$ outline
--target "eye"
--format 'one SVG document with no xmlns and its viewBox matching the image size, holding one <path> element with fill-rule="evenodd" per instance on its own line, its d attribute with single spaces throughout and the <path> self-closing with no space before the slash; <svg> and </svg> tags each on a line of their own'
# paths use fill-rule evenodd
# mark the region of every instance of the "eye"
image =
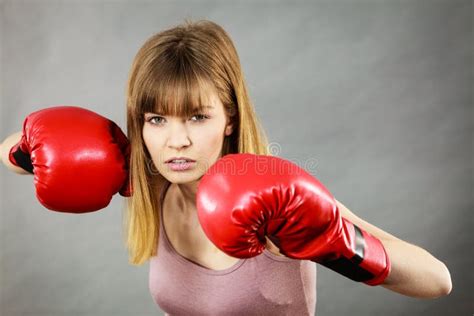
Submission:
<svg viewBox="0 0 474 316">
<path fill-rule="evenodd" d="M 158 116 L 151 116 L 145 119 L 146 121 L 147 122 L 153 125 L 163 125 L 166 120 L 164 117 Z M 192 116 L 190 120 L 194 121 L 192 122 L 200 123 L 209 118 L 210 117 L 204 114 L 196 114 Z"/>
<path fill-rule="evenodd" d="M 164 118 L 160 116 L 151 116 L 147 118 L 146 121 L 154 125 L 161 125 L 162 121 L 163 119 L 164 121 Z M 156 119 L 159 120 L 161 119 L 161 121 L 156 121 L 159 123 L 155 123 L 152 121 Z"/>
<path fill-rule="evenodd" d="M 199 122 L 203 121 L 210 118 L 208 117 L 210 116 L 208 116 L 204 114 L 196 114 L 192 116 L 192 118 L 196 118 L 195 117 L 199 119 L 196 120 L 195 121 Z"/>
</svg>

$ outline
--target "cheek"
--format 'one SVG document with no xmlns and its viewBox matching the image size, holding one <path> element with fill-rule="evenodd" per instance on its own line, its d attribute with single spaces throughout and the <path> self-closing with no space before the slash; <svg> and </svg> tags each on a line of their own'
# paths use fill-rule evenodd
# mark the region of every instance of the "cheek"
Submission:
<svg viewBox="0 0 474 316">
<path fill-rule="evenodd" d="M 198 138 L 196 138 L 194 143 L 196 147 L 197 153 L 197 157 L 199 157 L 199 167 L 198 165 L 199 172 L 203 173 L 213 164 L 217 161 L 221 153 L 222 145 L 224 136 L 219 133 L 216 127 L 208 132 L 199 134 Z"/>
<path fill-rule="evenodd" d="M 159 152 L 159 149 L 161 145 L 160 142 L 162 141 L 148 128 L 144 127 L 143 130 L 142 134 L 145 146 L 152 157 L 154 159 L 157 152 Z"/>
<path fill-rule="evenodd" d="M 144 127 L 142 131 L 142 136 L 145 146 L 149 152 L 152 152 L 152 147 L 153 147 L 151 143 L 151 138 L 149 133 L 145 127 Z"/>
<path fill-rule="evenodd" d="M 201 149 L 205 151 L 215 151 L 216 149 L 220 150 L 224 137 L 223 132 L 220 131 L 220 126 L 214 126 L 204 131 L 201 130 L 200 132 L 195 134 L 195 143 L 198 144 Z"/>
</svg>

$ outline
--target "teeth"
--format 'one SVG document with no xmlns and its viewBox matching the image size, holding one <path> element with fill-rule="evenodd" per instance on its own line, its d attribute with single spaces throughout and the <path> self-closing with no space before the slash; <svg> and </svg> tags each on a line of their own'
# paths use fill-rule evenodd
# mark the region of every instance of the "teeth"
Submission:
<svg viewBox="0 0 474 316">
<path fill-rule="evenodd" d="M 177 163 L 184 163 L 188 161 L 186 160 L 173 160 L 170 162 Z"/>
</svg>

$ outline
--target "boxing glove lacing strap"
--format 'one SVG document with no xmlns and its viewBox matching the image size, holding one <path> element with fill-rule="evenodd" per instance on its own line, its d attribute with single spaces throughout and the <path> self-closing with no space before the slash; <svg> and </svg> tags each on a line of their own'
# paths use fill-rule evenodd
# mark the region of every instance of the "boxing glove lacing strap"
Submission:
<svg viewBox="0 0 474 316">
<path fill-rule="evenodd" d="M 360 282 L 364 282 L 373 279 L 374 275 L 368 271 L 358 265 L 364 260 L 364 250 L 366 246 L 366 243 L 360 228 L 354 225 L 355 235 L 355 248 L 354 250 L 355 254 L 352 258 L 341 257 L 337 259 L 324 262 L 321 262 L 321 264 L 355 281 Z"/>
</svg>

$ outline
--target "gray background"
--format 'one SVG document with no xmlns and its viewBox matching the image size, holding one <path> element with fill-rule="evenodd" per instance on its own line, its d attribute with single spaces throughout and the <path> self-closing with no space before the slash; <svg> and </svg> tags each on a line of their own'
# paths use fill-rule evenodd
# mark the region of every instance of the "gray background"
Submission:
<svg viewBox="0 0 474 316">
<path fill-rule="evenodd" d="M 265 128 L 279 155 L 299 163 L 314 162 L 306 167 L 358 216 L 404 240 L 424 248 L 445 263 L 451 271 L 454 289 L 449 296 L 434 300 L 422 300 L 403 296 L 380 287 L 374 288 L 353 282 L 319 265 L 317 315 L 471 315 L 473 311 L 472 235 L 473 181 L 472 21 L 473 1 L 407 1 L 238 2 L 194 1 L 147 2 L 87 1 L 5 1 L 0 4 L 1 33 L 1 138 L 19 130 L 24 117 L 34 110 L 58 104 L 76 104 L 110 117 L 125 129 L 125 84 L 132 60 L 139 47 L 152 34 L 181 22 L 185 17 L 210 19 L 220 24 L 230 33 L 238 50 L 252 99 Z M 148 292 L 148 263 L 140 267 L 129 266 L 121 229 L 123 201 L 118 195 L 104 211 L 79 216 L 48 212 L 35 199 L 32 177 L 15 175 L 1 166 L 0 259 L 1 315 L 152 315 L 161 314 Z"/>
</svg>

